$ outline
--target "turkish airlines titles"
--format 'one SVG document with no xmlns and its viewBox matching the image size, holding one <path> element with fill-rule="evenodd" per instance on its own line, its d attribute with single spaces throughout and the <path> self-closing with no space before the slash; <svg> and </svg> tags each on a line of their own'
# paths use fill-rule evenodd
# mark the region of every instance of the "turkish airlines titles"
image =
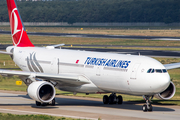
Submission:
<svg viewBox="0 0 180 120">
<path fill-rule="evenodd" d="M 113 59 L 99 58 L 87 57 L 87 58 L 84 64 L 88 65 L 92 65 L 105 66 L 109 67 L 124 68 L 128 68 L 128 67 L 131 62 L 132 61 L 124 60 L 119 60 Z"/>
</svg>

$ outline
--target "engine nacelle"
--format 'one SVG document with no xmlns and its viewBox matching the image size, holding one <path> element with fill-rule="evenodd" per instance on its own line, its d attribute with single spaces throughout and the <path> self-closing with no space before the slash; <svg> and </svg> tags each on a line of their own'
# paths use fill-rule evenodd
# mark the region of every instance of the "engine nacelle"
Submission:
<svg viewBox="0 0 180 120">
<path fill-rule="evenodd" d="M 176 91 L 176 88 L 172 81 L 171 80 L 170 84 L 167 89 L 162 92 L 158 94 L 155 94 L 154 97 L 156 97 L 158 99 L 164 100 L 168 100 L 172 98 L 174 95 Z"/>
<path fill-rule="evenodd" d="M 54 86 L 50 83 L 45 81 L 37 81 L 32 83 L 28 86 L 28 87 L 27 91 L 29 96 L 34 100 L 42 103 L 47 103 L 51 102 L 54 98 L 55 96 L 55 92 L 56 94 Z"/>
</svg>

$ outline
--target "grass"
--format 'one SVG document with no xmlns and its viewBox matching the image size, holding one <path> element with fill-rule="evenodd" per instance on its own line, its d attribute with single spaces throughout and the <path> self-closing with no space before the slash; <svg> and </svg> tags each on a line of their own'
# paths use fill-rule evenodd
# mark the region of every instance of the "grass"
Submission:
<svg viewBox="0 0 180 120">
<path fill-rule="evenodd" d="M 161 58 L 156 57 L 152 57 L 157 60 L 163 64 L 167 64 L 180 62 L 180 58 L 163 58 L 159 57 Z"/>
<path fill-rule="evenodd" d="M 0 68 L 20 68 L 17 66 L 16 65 L 14 62 L 15 61 L 12 61 L 11 57 L 8 55 L 0 54 Z"/>
<path fill-rule="evenodd" d="M 129 27 L 84 27 L 82 31 L 81 28 L 82 27 L 26 27 L 26 30 L 29 32 L 43 32 L 60 33 L 73 33 L 90 34 L 99 34 L 116 35 L 132 35 L 149 36 L 167 36 L 176 37 L 180 37 L 180 29 L 162 28 L 149 28 L 149 27 L 141 29 L 134 27 L 135 28 Z M 8 26 L 1 26 L 0 29 L 5 30 L 10 30 L 10 27 Z"/>
<path fill-rule="evenodd" d="M 0 120 L 79 120 L 81 119 L 77 119 L 62 117 L 57 117 L 45 115 L 18 115 L 7 113 L 0 113 Z"/>
<path fill-rule="evenodd" d="M 3 90 L 18 91 L 26 91 L 27 87 L 24 83 L 21 85 L 16 85 L 16 81 L 21 81 L 21 79 L 20 78 L 16 76 L 10 77 L 4 77 L 0 76 L 0 89 Z"/>
</svg>

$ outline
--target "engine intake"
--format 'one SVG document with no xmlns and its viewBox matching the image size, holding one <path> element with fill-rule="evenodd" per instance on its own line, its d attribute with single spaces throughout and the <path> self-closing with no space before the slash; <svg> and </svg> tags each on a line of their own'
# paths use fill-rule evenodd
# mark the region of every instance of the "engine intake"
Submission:
<svg viewBox="0 0 180 120">
<path fill-rule="evenodd" d="M 46 103 L 48 103 L 52 101 L 55 96 L 55 90 L 54 86 L 50 83 L 45 81 L 37 81 L 32 83 L 28 86 L 28 87 L 27 91 L 29 96 L 33 99 L 39 102 Z"/>
<path fill-rule="evenodd" d="M 156 97 L 158 99 L 164 100 L 168 100 L 172 98 L 174 95 L 176 91 L 176 88 L 173 82 L 171 80 L 170 84 L 167 89 L 162 92 L 158 94 L 155 94 L 154 97 Z"/>
</svg>

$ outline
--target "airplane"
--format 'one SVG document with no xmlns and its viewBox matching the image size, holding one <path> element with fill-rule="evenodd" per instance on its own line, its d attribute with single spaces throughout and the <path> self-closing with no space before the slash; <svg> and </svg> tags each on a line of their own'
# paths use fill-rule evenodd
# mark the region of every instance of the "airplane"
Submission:
<svg viewBox="0 0 180 120">
<path fill-rule="evenodd" d="M 6 52 L 0 51 L 1 54 L 5 54 L 10 55 L 15 64 L 19 66 L 22 71 L 9 70 L 0 69 L 0 75 L 8 77 L 15 75 L 20 77 L 19 78 L 28 86 L 27 91 L 28 95 L 34 100 L 37 106 L 40 106 L 46 104 L 50 104 L 55 105 L 56 101 L 55 100 L 55 88 L 60 90 L 73 92 L 74 94 L 79 93 L 91 94 L 98 93 L 112 93 L 109 95 L 103 95 L 103 104 L 123 104 L 123 99 L 121 95 L 115 95 L 118 94 L 125 94 L 139 96 L 143 96 L 146 102 L 142 107 L 142 109 L 144 112 L 153 110 L 151 100 L 155 97 L 159 99 L 166 100 L 171 99 L 174 95 L 176 90 L 175 86 L 171 80 L 167 70 L 176 68 L 180 67 L 180 63 L 168 64 L 164 65 L 152 58 L 144 56 L 138 55 L 108 53 L 85 51 L 62 49 L 56 48 L 65 45 L 63 44 L 54 45 L 43 47 L 36 47 L 33 45 L 28 37 L 18 10 L 15 0 L 6 0 L 7 2 L 8 11 L 10 23 L 13 46 L 9 46 L 6 48 Z"/>
</svg>

